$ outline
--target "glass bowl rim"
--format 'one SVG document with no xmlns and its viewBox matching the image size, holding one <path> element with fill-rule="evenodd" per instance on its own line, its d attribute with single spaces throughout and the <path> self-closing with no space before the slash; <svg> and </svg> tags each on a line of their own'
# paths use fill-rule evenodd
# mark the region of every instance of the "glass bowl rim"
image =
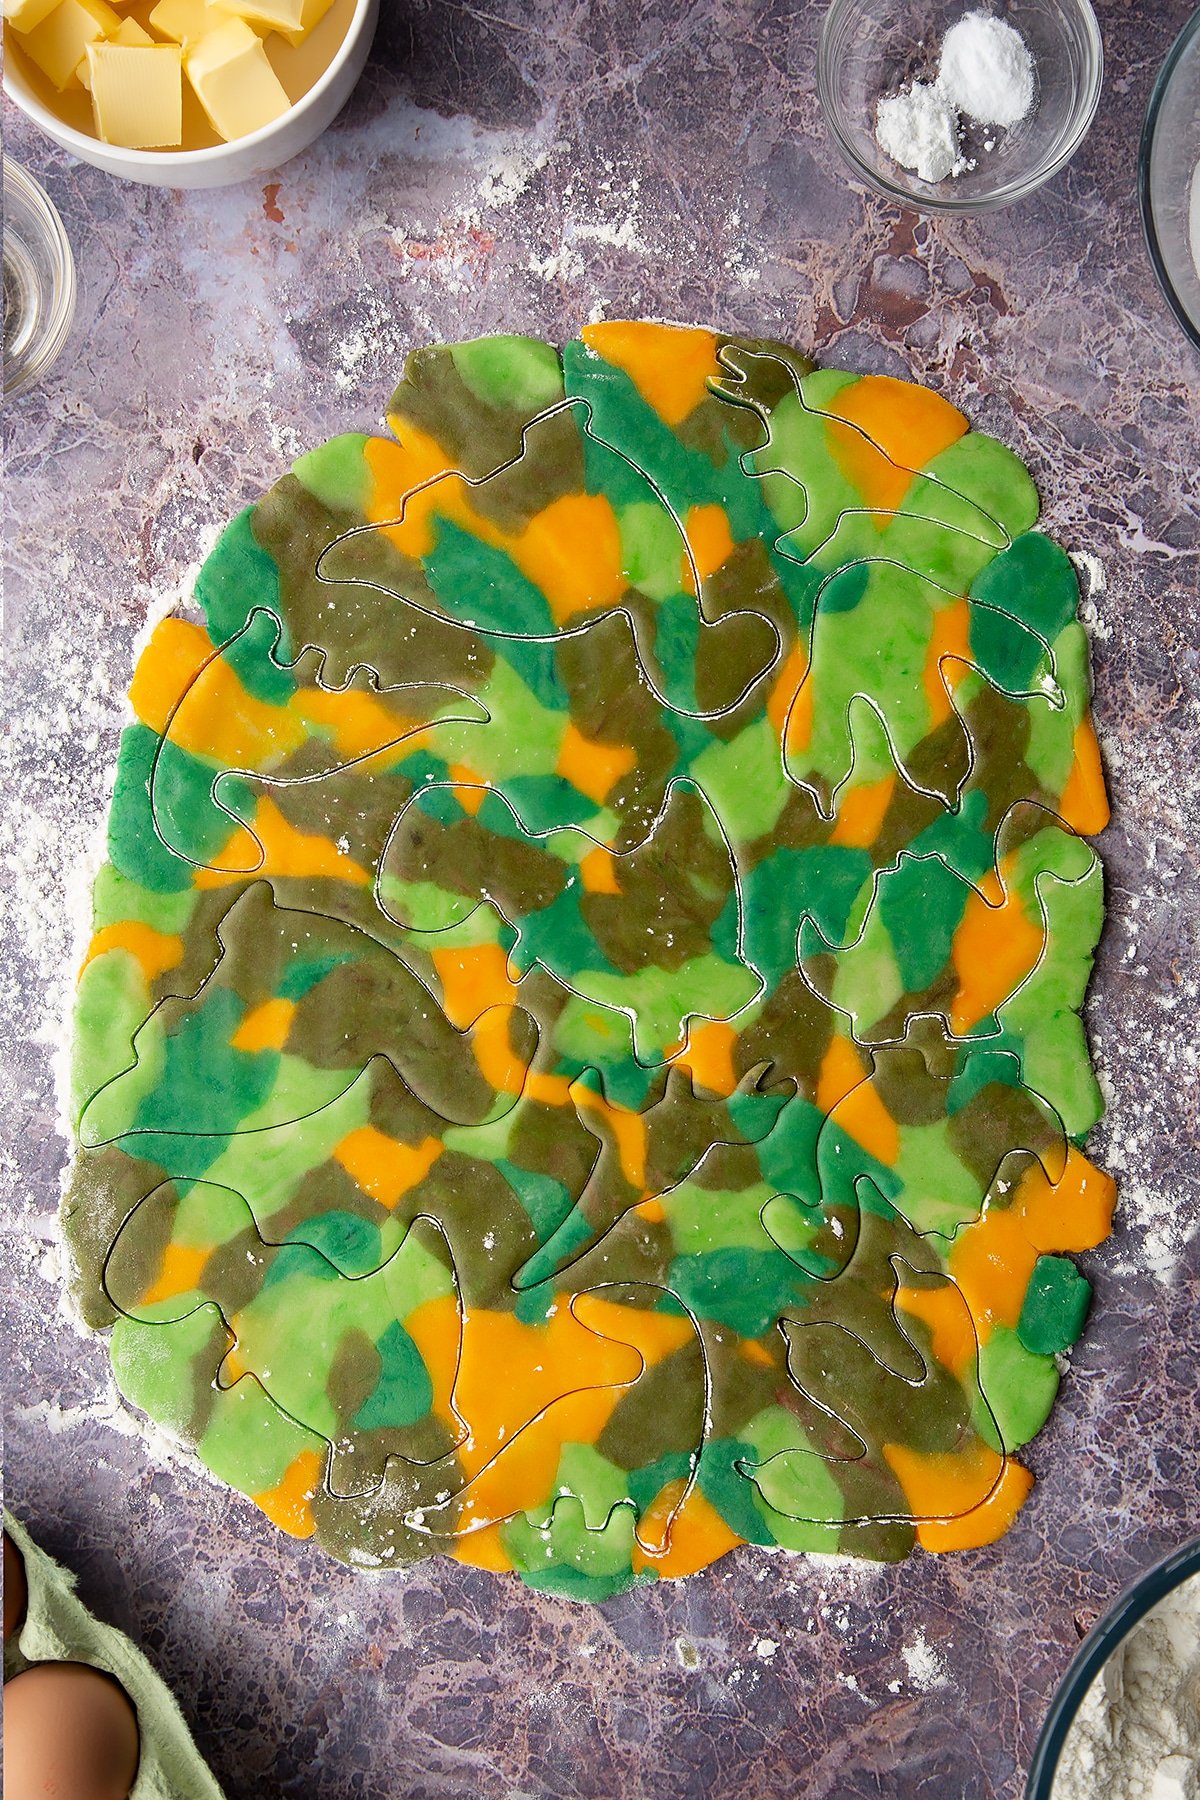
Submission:
<svg viewBox="0 0 1200 1800">
<path fill-rule="evenodd" d="M 10 385 L 7 379 L 7 363 L 3 388 L 4 401 L 9 402 L 24 394 L 46 374 L 62 352 L 74 321 L 77 297 L 77 281 L 74 257 L 69 237 L 58 209 L 38 181 L 22 165 L 8 155 L 3 160 L 3 185 L 17 191 L 45 225 L 59 280 L 50 310 L 24 370 Z"/>
<path fill-rule="evenodd" d="M 839 126 L 830 77 L 831 43 L 834 24 L 862 0 L 831 0 L 823 23 L 817 59 L 817 88 L 824 118 L 846 162 L 871 189 L 915 212 L 972 214 L 1002 208 L 1028 195 L 1056 175 L 1075 155 L 1094 123 L 1105 79 L 1103 39 L 1091 0 L 1063 0 L 1081 18 L 1093 51 L 1094 61 L 1090 90 L 1081 93 L 1082 104 L 1068 140 L 1053 158 L 1027 175 L 989 194 L 970 196 L 917 195 L 898 182 L 894 182 L 862 158 Z"/>
<path fill-rule="evenodd" d="M 1150 187 L 1150 170 L 1160 113 L 1172 80 L 1185 53 L 1200 34 L 1200 6 L 1183 27 L 1168 53 L 1151 92 L 1139 147 L 1138 168 L 1139 202 L 1143 228 L 1149 258 L 1160 287 L 1171 311 L 1192 343 L 1200 349 L 1200 326 L 1188 313 L 1167 269 L 1154 217 Z"/>
<path fill-rule="evenodd" d="M 1183 1544 L 1136 1577 L 1084 1638 L 1058 1686 L 1037 1741 L 1024 1792 L 1026 1800 L 1052 1800 L 1052 1790 L 1066 1739 L 1088 1689 L 1113 1651 L 1163 1598 L 1200 1570 L 1200 1536 Z"/>
</svg>

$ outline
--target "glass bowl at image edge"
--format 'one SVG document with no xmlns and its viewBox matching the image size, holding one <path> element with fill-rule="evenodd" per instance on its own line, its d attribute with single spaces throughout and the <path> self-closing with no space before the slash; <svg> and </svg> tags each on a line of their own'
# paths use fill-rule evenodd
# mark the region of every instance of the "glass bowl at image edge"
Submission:
<svg viewBox="0 0 1200 1800">
<path fill-rule="evenodd" d="M 1103 45 L 1090 0 L 1010 0 L 1003 14 L 1024 38 L 1034 59 L 1037 83 L 1035 103 L 1026 119 L 1006 132 L 996 131 L 994 151 L 980 153 L 975 169 L 933 184 L 898 166 L 881 150 L 874 137 L 875 106 L 882 96 L 897 91 L 914 77 L 933 78 L 933 53 L 948 29 L 969 9 L 969 0 L 833 0 L 824 20 L 818 56 L 818 91 L 829 130 L 848 165 L 866 184 L 889 199 L 924 212 L 977 212 L 1005 206 L 1038 188 L 1066 165 L 1084 140 L 1097 112 L 1103 80 Z"/>
<path fill-rule="evenodd" d="M 40 382 L 61 354 L 72 325 L 76 299 L 75 268 L 70 243 L 58 211 L 39 184 L 21 166 L 6 156 L 3 163 L 4 251 L 3 391 L 6 400 L 14 400 Z"/>
<path fill-rule="evenodd" d="M 1142 218 L 1150 259 L 1165 297 L 1186 334 L 1200 348 L 1200 276 L 1191 239 L 1189 200 L 1200 223 L 1200 195 L 1192 201 L 1193 187 L 1200 191 L 1200 52 L 1200 8 L 1192 16 L 1169 53 L 1156 82 L 1149 102 L 1139 155 L 1139 190 Z"/>
<path fill-rule="evenodd" d="M 1058 1688 L 1038 1740 L 1028 1778 L 1025 1800 L 1051 1800 L 1063 1748 L 1085 1695 L 1107 1661 L 1139 1622 L 1167 1595 L 1200 1570 L 1200 1537 L 1176 1550 L 1137 1578 L 1109 1611 L 1087 1634 Z"/>
</svg>

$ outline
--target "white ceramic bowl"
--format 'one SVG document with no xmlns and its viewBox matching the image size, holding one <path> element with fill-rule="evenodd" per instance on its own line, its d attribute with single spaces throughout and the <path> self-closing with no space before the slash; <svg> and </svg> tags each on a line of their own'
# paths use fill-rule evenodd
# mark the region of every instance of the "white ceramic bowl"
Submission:
<svg viewBox="0 0 1200 1800">
<path fill-rule="evenodd" d="M 356 0 L 354 12 L 341 45 L 317 82 L 282 117 L 266 127 L 231 142 L 193 150 L 157 151 L 127 149 L 107 144 L 62 122 L 38 99 L 11 58 L 5 60 L 3 83 L 6 94 L 47 136 L 78 158 L 121 177 L 151 185 L 175 188 L 201 188 L 233 184 L 273 170 L 308 147 L 327 128 L 346 103 L 365 66 L 378 20 L 379 0 Z"/>
</svg>

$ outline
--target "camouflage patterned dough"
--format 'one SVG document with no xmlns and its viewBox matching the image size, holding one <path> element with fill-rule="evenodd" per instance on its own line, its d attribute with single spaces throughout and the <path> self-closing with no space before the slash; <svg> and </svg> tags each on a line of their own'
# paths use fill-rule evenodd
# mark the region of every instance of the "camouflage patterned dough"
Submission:
<svg viewBox="0 0 1200 1800">
<path fill-rule="evenodd" d="M 1101 1108 L 1078 1015 L 1103 914 L 1099 862 L 1084 840 L 1107 820 L 1075 580 L 1064 552 L 1034 530 L 1038 498 L 1022 464 L 930 390 L 814 367 L 789 348 L 661 325 L 593 325 L 564 349 L 507 337 L 415 352 L 391 405 L 392 438 L 340 437 L 311 453 L 224 533 L 197 583 L 202 619 L 160 623 L 135 672 L 76 1017 L 73 1102 L 79 1141 L 64 1212 L 86 1317 L 110 1333 L 120 1388 L 279 1524 L 358 1564 L 387 1568 L 439 1551 L 581 1598 L 699 1569 L 741 1541 L 887 1557 L 988 1543 L 1008 1526 L 1032 1483 L 1015 1454 L 1043 1424 L 1090 1293 L 1069 1257 L 1108 1234 L 1114 1191 L 1080 1149 Z"/>
</svg>

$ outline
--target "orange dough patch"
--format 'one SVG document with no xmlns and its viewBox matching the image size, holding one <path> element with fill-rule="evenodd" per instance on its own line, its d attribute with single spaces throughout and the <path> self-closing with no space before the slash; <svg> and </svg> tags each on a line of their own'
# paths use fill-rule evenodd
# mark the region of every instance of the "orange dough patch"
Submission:
<svg viewBox="0 0 1200 1800">
<path fill-rule="evenodd" d="M 659 324 L 616 321 L 585 326 L 581 334 L 586 344 L 606 361 L 624 370 L 648 404 L 672 427 L 682 422 L 707 397 L 709 380 L 722 374 L 717 354 L 719 340 L 711 331 Z"/>
<path fill-rule="evenodd" d="M 735 547 L 727 515 L 722 507 L 716 504 L 694 506 L 689 509 L 686 522 L 686 538 L 696 572 L 702 582 L 720 569 L 732 554 Z M 681 576 L 686 591 L 693 591 L 692 567 L 685 556 Z"/>
<path fill-rule="evenodd" d="M 823 1058 L 817 1087 L 816 1104 L 821 1111 L 828 1115 L 849 1092 L 866 1079 L 867 1069 L 857 1048 L 846 1038 L 835 1036 L 831 1040 Z"/>
<path fill-rule="evenodd" d="M 1041 918 L 1031 919 L 1018 892 L 1012 888 L 1005 895 L 994 870 L 980 883 L 983 892 L 972 891 L 953 939 L 952 955 L 959 986 L 950 1011 L 951 1030 L 960 1035 L 996 1009 L 1017 990 L 1040 961 L 1045 945 L 1045 927 Z"/>
<path fill-rule="evenodd" d="M 420 728 L 415 721 L 393 711 L 379 697 L 359 691 L 329 691 L 318 689 L 303 689 L 292 698 L 291 707 L 298 716 L 331 734 L 337 753 L 349 760 L 373 753 L 410 735 Z"/>
<path fill-rule="evenodd" d="M 633 1567 L 636 1573 L 650 1567 L 666 1578 L 690 1575 L 713 1562 L 742 1542 L 696 1486 L 679 1507 L 687 1484 L 683 1477 L 666 1484 L 641 1518 L 633 1551 Z"/>
<path fill-rule="evenodd" d="M 611 852 L 602 845 L 598 845 L 581 859 L 579 867 L 585 890 L 592 893 L 619 894 L 621 890 L 616 872 L 616 860 Z"/>
<path fill-rule="evenodd" d="M 525 1325 L 512 1314 L 475 1309 L 464 1317 L 462 1358 L 454 1391 L 454 1405 L 470 1432 L 457 1453 L 469 1482 L 462 1497 L 463 1525 L 469 1528 L 472 1518 L 486 1524 L 538 1505 L 552 1486 L 564 1443 L 596 1443 L 620 1397 L 646 1366 L 657 1362 L 693 1337 L 690 1321 L 633 1310 L 586 1295 L 576 1301 L 577 1318 L 564 1298 L 544 1325 Z M 496 1382 L 496 1369 L 506 1370 L 505 1381 Z"/>
<path fill-rule="evenodd" d="M 1074 761 L 1061 801 L 1061 815 L 1072 828 L 1084 835 L 1096 834 L 1105 829 L 1111 818 L 1099 746 L 1091 716 L 1086 716 L 1077 727 L 1074 738 Z"/>
<path fill-rule="evenodd" d="M 556 773 L 568 780 L 580 793 L 602 806 L 618 782 L 636 766 L 637 754 L 633 746 L 606 743 L 586 738 L 571 721 L 567 723 L 556 765 Z"/>
<path fill-rule="evenodd" d="M 807 646 L 797 641 L 788 653 L 775 679 L 767 704 L 767 715 L 772 728 L 782 742 L 789 715 L 799 694 L 808 669 Z"/>
<path fill-rule="evenodd" d="M 275 1487 L 253 1495 L 254 1501 L 273 1522 L 288 1534 L 298 1538 L 310 1537 L 316 1529 L 311 1503 L 323 1480 L 323 1459 L 316 1450 L 306 1449 L 298 1454 Z"/>
<path fill-rule="evenodd" d="M 158 1277 L 142 1296 L 140 1305 L 149 1307 L 192 1291 L 198 1287 L 204 1267 L 211 1253 L 209 1246 L 198 1248 L 170 1242 L 164 1248 Z"/>
<path fill-rule="evenodd" d="M 929 708 L 929 729 L 933 730 L 950 718 L 953 710 L 949 693 L 962 669 L 956 670 L 954 660 L 943 663 L 943 659 L 971 660 L 969 639 L 970 625 L 970 605 L 964 598 L 935 611 L 923 679 L 923 684 Z"/>
<path fill-rule="evenodd" d="M 522 535 L 510 537 L 494 532 L 499 547 L 507 548 L 519 568 L 545 595 L 556 623 L 565 623 L 577 614 L 614 606 L 626 590 L 620 530 L 610 502 L 603 495 L 569 494 L 552 502 L 533 517 Z"/>
<path fill-rule="evenodd" d="M 486 1009 L 514 1004 L 517 988 L 509 978 L 507 955 L 499 944 L 485 944 L 475 947 L 433 950 L 432 960 L 442 991 L 442 1007 L 451 1024 L 460 1029 L 468 1028 Z"/>
<path fill-rule="evenodd" d="M 129 692 L 130 703 L 138 719 L 160 735 L 166 731 L 172 711 L 214 654 L 215 647 L 204 628 L 183 619 L 168 617 L 158 625 L 137 664 Z"/>
<path fill-rule="evenodd" d="M 337 1147 L 333 1155 L 361 1190 L 389 1209 L 393 1209 L 404 1195 L 425 1178 L 441 1153 L 442 1143 L 430 1135 L 416 1146 L 399 1143 L 369 1124 L 348 1134 Z"/>
<path fill-rule="evenodd" d="M 830 843 L 857 848 L 869 848 L 877 838 L 895 790 L 896 775 L 886 775 L 878 780 L 852 788 L 839 800 L 835 825 L 830 837 Z"/>
<path fill-rule="evenodd" d="M 920 1453 L 900 1444 L 884 1444 L 883 1452 L 902 1488 L 914 1516 L 918 1541 L 928 1550 L 938 1552 L 979 1547 L 995 1541 L 1008 1530 L 1033 1486 L 1033 1476 L 1019 1463 L 978 1440 L 963 1453 Z"/>
<path fill-rule="evenodd" d="M 676 1065 L 689 1071 L 696 1088 L 727 1097 L 736 1091 L 738 1079 L 733 1060 L 733 1052 L 737 1042 L 737 1030 L 729 1021 L 694 1020 L 690 1021 L 685 1047 L 672 1059 Z"/>
<path fill-rule="evenodd" d="M 204 889 L 224 886 L 250 872 L 268 876 L 304 878 L 330 877 L 365 886 L 370 878 L 366 870 L 328 839 L 317 833 L 306 833 L 291 824 L 270 797 L 262 796 L 255 807 L 253 832 L 240 826 L 205 868 L 196 868 L 193 877 L 196 886 Z"/>
<path fill-rule="evenodd" d="M 258 1052 L 266 1050 L 281 1051 L 285 1045 L 296 1010 L 295 1002 L 282 998 L 273 998 L 248 1011 L 231 1041 L 231 1047 L 246 1052 Z"/>
<path fill-rule="evenodd" d="M 895 1304 L 898 1310 L 924 1323 L 930 1330 L 932 1353 L 940 1364 L 957 1374 L 970 1367 L 977 1354 L 978 1342 L 970 1312 L 961 1291 L 949 1281 L 930 1288 L 899 1287 L 895 1296 Z"/>
<path fill-rule="evenodd" d="M 842 389 L 823 410 L 832 416 L 826 429 L 828 445 L 844 476 L 860 491 L 866 505 L 886 515 L 899 508 L 916 473 L 967 432 L 968 422 L 959 411 L 931 390 L 884 376 L 867 375 Z M 885 516 L 875 522 L 884 526 L 891 521 Z"/>
<path fill-rule="evenodd" d="M 147 925 L 134 920 L 105 926 L 93 936 L 79 973 L 95 958 L 113 949 L 121 949 L 134 956 L 140 965 L 148 985 L 179 963 L 183 955 L 183 943 L 180 936 L 162 933 Z"/>
</svg>

